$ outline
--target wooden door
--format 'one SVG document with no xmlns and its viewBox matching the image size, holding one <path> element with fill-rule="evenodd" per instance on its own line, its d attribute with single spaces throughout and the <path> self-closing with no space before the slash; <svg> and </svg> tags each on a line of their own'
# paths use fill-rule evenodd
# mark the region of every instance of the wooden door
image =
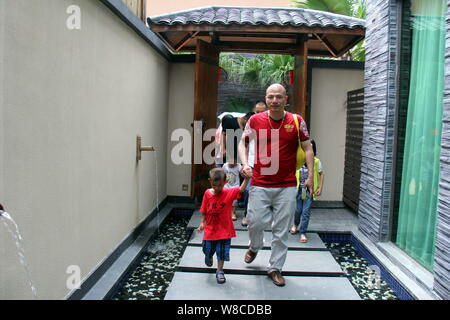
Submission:
<svg viewBox="0 0 450 320">
<path fill-rule="evenodd" d="M 201 197 L 206 189 L 210 187 L 208 179 L 209 175 L 209 170 L 214 167 L 214 164 L 206 164 L 203 158 L 199 159 L 199 149 L 198 144 L 202 144 L 202 154 L 205 147 L 215 140 L 213 136 L 211 141 L 199 141 L 199 134 L 203 137 L 203 133 L 208 129 L 212 128 L 216 128 L 217 110 L 218 77 L 219 67 L 219 49 L 213 45 L 201 40 L 197 40 L 195 73 L 194 104 L 194 120 L 198 125 L 193 125 L 194 131 L 192 164 L 191 193 L 191 197 Z"/>
</svg>

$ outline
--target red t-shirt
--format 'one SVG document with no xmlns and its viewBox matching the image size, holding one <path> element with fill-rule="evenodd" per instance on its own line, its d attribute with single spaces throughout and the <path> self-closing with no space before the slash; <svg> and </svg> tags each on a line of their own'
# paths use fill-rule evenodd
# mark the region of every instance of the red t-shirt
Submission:
<svg viewBox="0 0 450 320">
<path fill-rule="evenodd" d="M 210 189 L 207 189 L 204 194 L 202 204 L 200 210 L 201 213 L 205 214 L 205 224 L 203 240 L 215 240 L 228 239 L 236 236 L 233 222 L 231 217 L 232 205 L 234 200 L 241 197 L 240 189 L 238 186 L 233 188 L 224 188 L 220 194 L 214 195 Z"/>
<path fill-rule="evenodd" d="M 284 120 L 274 121 L 269 116 L 267 111 L 252 116 L 247 123 L 242 138 L 247 142 L 251 139 L 255 139 L 256 143 L 255 148 L 255 163 L 253 169 L 253 174 L 251 184 L 252 186 L 269 187 L 288 187 L 297 185 L 295 174 L 296 164 L 296 154 L 298 146 L 298 134 L 292 113 L 286 112 Z M 300 141 L 305 141 L 309 139 L 306 123 L 300 115 L 297 115 L 299 121 Z M 274 152 L 273 158 L 272 151 Z"/>
</svg>

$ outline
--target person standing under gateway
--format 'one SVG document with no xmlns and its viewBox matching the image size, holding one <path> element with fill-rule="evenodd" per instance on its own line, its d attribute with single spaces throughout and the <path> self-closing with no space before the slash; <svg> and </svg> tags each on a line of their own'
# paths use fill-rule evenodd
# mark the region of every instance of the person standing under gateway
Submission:
<svg viewBox="0 0 450 320">
<path fill-rule="evenodd" d="M 313 188 L 314 157 L 306 124 L 302 117 L 285 111 L 285 107 L 288 98 L 284 87 L 280 84 L 271 84 L 266 91 L 266 103 L 268 107 L 268 111 L 253 115 L 247 123 L 238 149 L 243 169 L 243 175 L 248 178 L 252 178 L 249 196 L 248 211 L 247 218 L 250 243 L 244 259 L 246 263 L 250 263 L 255 259 L 258 252 L 263 246 L 264 227 L 271 222 L 272 226 L 272 233 L 271 254 L 268 266 L 268 275 L 276 286 L 285 286 L 285 280 L 281 273 L 286 258 L 288 246 L 288 232 L 296 204 L 296 155 L 299 142 L 298 134 L 293 116 L 297 116 L 300 124 L 300 141 L 306 156 L 306 161 L 309 173 L 304 185 L 313 193 Z M 247 156 L 250 139 L 255 141 L 255 162 L 253 168 L 249 166 Z"/>
</svg>

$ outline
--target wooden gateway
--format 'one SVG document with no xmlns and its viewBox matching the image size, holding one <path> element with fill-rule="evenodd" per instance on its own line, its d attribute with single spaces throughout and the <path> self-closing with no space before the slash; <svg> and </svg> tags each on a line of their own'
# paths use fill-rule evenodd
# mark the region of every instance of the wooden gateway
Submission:
<svg viewBox="0 0 450 320">
<path fill-rule="evenodd" d="M 216 127 L 217 91 L 218 91 L 217 76 L 219 69 L 219 52 L 235 52 L 288 54 L 295 56 L 295 66 L 292 96 L 290 102 L 292 112 L 301 114 L 308 120 L 307 96 L 307 68 L 308 56 L 331 57 L 336 58 L 341 56 L 365 37 L 365 20 L 320 11 L 290 8 L 225 7 L 212 6 L 167 14 L 146 18 L 149 26 L 172 52 L 196 52 L 195 83 L 194 121 L 202 121 L 202 131 Z M 207 175 L 211 166 L 204 163 L 198 164 L 193 163 L 191 196 L 201 196 L 208 186 Z"/>
</svg>

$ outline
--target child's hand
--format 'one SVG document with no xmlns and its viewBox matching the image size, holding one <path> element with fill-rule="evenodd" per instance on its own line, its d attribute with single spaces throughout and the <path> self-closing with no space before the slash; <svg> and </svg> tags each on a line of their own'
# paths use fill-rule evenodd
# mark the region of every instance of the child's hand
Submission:
<svg viewBox="0 0 450 320">
<path fill-rule="evenodd" d="M 197 229 L 198 234 L 199 233 L 203 231 L 204 229 L 204 223 L 201 223 Z"/>
<path fill-rule="evenodd" d="M 322 191 L 320 190 L 322 189 L 318 189 L 315 194 L 316 196 L 320 196 Z"/>
</svg>

